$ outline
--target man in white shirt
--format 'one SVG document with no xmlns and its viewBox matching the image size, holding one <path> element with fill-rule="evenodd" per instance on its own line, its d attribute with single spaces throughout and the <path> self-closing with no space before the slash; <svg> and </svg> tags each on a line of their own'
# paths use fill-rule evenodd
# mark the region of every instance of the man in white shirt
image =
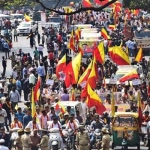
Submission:
<svg viewBox="0 0 150 150">
<path fill-rule="evenodd" d="M 74 132 L 78 129 L 79 125 L 76 120 L 75 121 L 72 115 L 71 117 L 70 115 L 69 120 L 66 126 L 66 129 L 72 129 Z"/>
<path fill-rule="evenodd" d="M 26 128 L 30 128 L 32 132 L 35 128 L 37 130 L 41 130 L 41 128 L 40 123 L 37 122 L 36 117 L 33 117 L 32 121 L 31 121 L 27 124 Z"/>
<path fill-rule="evenodd" d="M 60 136 L 62 136 L 62 127 L 59 121 L 58 122 L 58 117 L 53 117 L 53 121 L 50 122 L 48 126 L 48 128 L 49 130 L 53 128 L 58 128 L 60 132 Z M 61 146 L 63 149 L 64 146 L 62 138 L 61 139 L 60 143 L 61 141 Z"/>
<path fill-rule="evenodd" d="M 86 101 L 86 98 L 83 98 L 81 102 L 82 109 L 83 123 L 87 122 L 86 121 L 86 115 L 88 112 L 88 107 L 85 101 Z"/>
<path fill-rule="evenodd" d="M 7 114 L 5 110 L 3 109 L 2 108 L 2 104 L 0 104 L 0 128 L 3 127 L 4 127 L 5 119 L 7 116 Z"/>
<path fill-rule="evenodd" d="M 21 98 L 19 93 L 16 89 L 16 87 L 13 87 L 10 93 L 9 94 L 10 101 L 12 106 L 13 111 L 14 110 L 16 105 L 17 105 L 20 100 L 21 102 Z"/>
<path fill-rule="evenodd" d="M 9 148 L 3 145 L 5 142 L 5 140 L 4 139 L 0 139 L 0 150 L 9 150 Z"/>
<path fill-rule="evenodd" d="M 34 71 L 32 70 L 30 71 L 29 80 L 29 84 L 35 85 L 36 78 L 34 74 Z"/>
</svg>

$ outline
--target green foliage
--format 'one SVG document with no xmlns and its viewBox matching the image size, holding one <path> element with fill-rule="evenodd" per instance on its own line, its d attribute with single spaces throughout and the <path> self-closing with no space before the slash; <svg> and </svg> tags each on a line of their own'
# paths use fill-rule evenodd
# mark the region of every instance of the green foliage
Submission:
<svg viewBox="0 0 150 150">
<path fill-rule="evenodd" d="M 150 13 L 150 6 L 149 8 L 150 4 L 150 0 L 123 0 L 123 5 L 125 8 L 136 9 L 142 9 L 146 11 L 149 11 Z"/>
<path fill-rule="evenodd" d="M 27 6 L 31 7 L 35 5 L 35 1 L 33 0 L 0 0 L 0 8 L 11 9 L 12 7 L 15 8 L 26 6 Z"/>
</svg>

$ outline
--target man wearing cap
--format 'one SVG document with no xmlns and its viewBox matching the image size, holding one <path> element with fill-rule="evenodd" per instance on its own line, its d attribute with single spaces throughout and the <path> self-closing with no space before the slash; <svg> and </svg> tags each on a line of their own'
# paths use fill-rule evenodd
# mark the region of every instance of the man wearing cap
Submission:
<svg viewBox="0 0 150 150">
<path fill-rule="evenodd" d="M 89 148 L 90 144 L 89 146 L 90 141 L 89 136 L 87 132 L 84 132 L 84 126 L 82 125 L 80 126 L 79 127 L 79 132 L 76 137 L 77 145 L 77 150 L 79 147 L 79 150 L 89 150 Z"/>
<path fill-rule="evenodd" d="M 102 149 L 100 150 L 109 150 L 110 148 L 110 136 L 108 130 L 106 128 L 102 128 L 102 135 L 103 133 L 102 141 L 100 141 L 97 145 L 98 148 L 100 145 L 101 144 Z"/>
<path fill-rule="evenodd" d="M 24 129 L 19 129 L 18 132 L 18 136 L 15 141 L 16 141 L 16 150 L 22 150 L 23 146 L 22 148 L 21 136 L 22 136 L 24 131 L 22 130 Z"/>
<path fill-rule="evenodd" d="M 47 131 L 46 130 L 42 130 L 42 137 L 40 142 L 41 143 L 37 145 L 37 146 L 41 147 L 41 150 L 49 150 L 48 145 L 49 139 L 47 135 Z"/>
<path fill-rule="evenodd" d="M 39 135 L 38 134 L 38 130 L 36 129 L 34 129 L 32 135 L 30 136 L 31 138 L 32 143 L 31 150 L 38 150 L 38 146 L 37 146 L 40 142 L 41 139 Z"/>
<path fill-rule="evenodd" d="M 23 148 L 23 150 L 31 150 L 32 140 L 31 142 L 30 132 L 30 128 L 25 128 L 24 133 L 24 135 L 22 135 L 21 140 Z"/>
</svg>

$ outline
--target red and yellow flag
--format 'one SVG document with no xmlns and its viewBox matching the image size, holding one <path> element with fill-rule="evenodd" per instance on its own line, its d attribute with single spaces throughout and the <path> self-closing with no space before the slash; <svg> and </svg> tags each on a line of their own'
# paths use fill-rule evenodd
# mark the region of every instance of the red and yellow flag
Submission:
<svg viewBox="0 0 150 150">
<path fill-rule="evenodd" d="M 82 3 L 83 7 L 92 7 L 92 5 L 90 1 L 91 0 L 83 0 Z"/>
<path fill-rule="evenodd" d="M 71 90 L 71 101 L 75 101 L 75 89 L 73 87 Z"/>
<path fill-rule="evenodd" d="M 64 70 L 65 76 L 65 82 L 67 89 L 70 85 L 71 87 L 71 84 L 77 84 L 79 74 L 81 62 L 81 57 L 82 57 L 81 53 L 82 52 L 78 53 L 76 57 L 66 66 Z"/>
<path fill-rule="evenodd" d="M 88 107 L 94 107 L 95 105 L 96 109 L 96 112 L 101 115 L 103 114 L 104 111 L 105 113 L 106 109 L 104 105 L 103 105 L 102 101 L 98 95 L 97 95 L 95 91 L 94 92 L 89 84 L 88 84 L 87 88 L 88 94 L 87 99 L 87 103 Z"/>
<path fill-rule="evenodd" d="M 66 64 L 66 55 L 64 55 L 59 61 L 56 67 L 56 73 L 58 80 L 60 77 L 60 72 L 63 72 L 64 68 L 65 70 Z"/>
<path fill-rule="evenodd" d="M 93 90 L 96 86 L 97 74 L 96 69 L 95 65 L 96 67 L 96 62 L 95 55 L 92 62 L 92 66 L 91 71 L 88 78 L 85 86 L 81 93 L 81 97 L 87 97 L 87 85 L 89 84 L 91 88 L 92 86 Z"/>
<path fill-rule="evenodd" d="M 135 79 L 139 79 L 139 76 L 136 70 L 133 71 L 126 74 L 118 80 L 121 82 L 123 82 Z"/>
<path fill-rule="evenodd" d="M 94 53 L 96 60 L 102 64 L 104 64 L 105 60 L 105 55 L 104 46 L 103 42 L 100 42 L 96 49 L 95 48 Z"/>
<path fill-rule="evenodd" d="M 75 50 L 75 33 L 74 28 L 71 33 L 68 45 L 68 48 L 72 50 L 73 52 L 77 52 Z"/>
<path fill-rule="evenodd" d="M 102 28 L 101 33 L 104 39 L 111 39 L 107 32 L 104 28 Z"/>
<path fill-rule="evenodd" d="M 92 65 L 92 60 L 91 62 L 85 71 L 80 77 L 78 83 L 80 86 L 85 87 L 87 81 L 91 71 Z"/>
<path fill-rule="evenodd" d="M 114 62 L 115 63 L 118 65 L 129 65 L 130 63 L 129 56 L 124 52 L 120 46 L 117 46 L 113 47 L 112 51 L 113 49 L 111 56 L 111 58 Z"/>
<path fill-rule="evenodd" d="M 38 77 L 38 80 L 34 88 L 34 100 L 36 103 L 39 99 L 40 93 L 41 82 L 41 78 L 39 77 Z"/>
<path fill-rule="evenodd" d="M 55 107 L 56 110 L 59 110 L 59 108 L 61 113 L 65 113 L 66 112 L 65 107 L 61 104 L 60 100 L 59 103 L 58 101 Z"/>
<path fill-rule="evenodd" d="M 30 16 L 29 16 L 25 14 L 24 17 L 26 22 L 32 21 L 31 20 Z"/>
<path fill-rule="evenodd" d="M 95 3 L 103 6 L 104 5 L 110 1 L 108 0 L 94 0 Z"/>
<path fill-rule="evenodd" d="M 77 43 L 81 37 L 81 29 L 79 27 L 75 32 L 75 36 Z"/>
<path fill-rule="evenodd" d="M 116 29 L 116 25 L 108 25 L 108 28 L 112 30 L 115 30 Z"/>
<path fill-rule="evenodd" d="M 143 56 L 143 52 L 142 48 L 140 48 L 137 55 L 135 59 L 135 61 L 140 62 L 141 61 Z"/>
</svg>

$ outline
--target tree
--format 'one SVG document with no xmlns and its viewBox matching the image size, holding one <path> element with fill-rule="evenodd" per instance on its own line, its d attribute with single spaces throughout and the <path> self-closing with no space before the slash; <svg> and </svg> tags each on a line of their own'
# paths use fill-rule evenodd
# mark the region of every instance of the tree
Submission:
<svg viewBox="0 0 150 150">
<path fill-rule="evenodd" d="M 0 0 L 0 8 L 7 8 L 8 9 L 13 7 L 14 8 L 22 7 L 27 6 L 33 6 L 35 3 L 35 1 L 31 0 Z"/>
<path fill-rule="evenodd" d="M 149 8 L 150 4 L 150 0 L 131 0 L 133 1 L 129 0 L 123 0 L 123 7 L 133 9 L 142 9 L 146 11 L 149 11 L 150 13 L 150 6 Z"/>
<path fill-rule="evenodd" d="M 26 6 L 31 6 L 35 5 L 35 1 L 38 5 L 39 4 L 46 10 L 55 12 L 61 15 L 71 15 L 82 12 L 83 11 L 91 10 L 96 11 L 101 11 L 105 8 L 111 5 L 117 1 L 118 0 L 98 0 L 101 1 L 108 1 L 102 6 L 98 6 L 100 7 L 95 6 L 89 7 L 83 7 L 81 4 L 76 10 L 72 12 L 62 12 L 57 9 L 57 8 L 59 5 L 63 5 L 64 2 L 66 2 L 66 0 L 55 0 L 56 5 L 53 7 L 48 7 L 45 2 L 49 2 L 52 6 L 53 2 L 52 4 L 51 0 L 0 0 L 0 8 L 12 8 L 12 7 L 16 8 Z M 142 0 L 143 1 L 150 1 L 150 0 Z M 130 1 L 128 0 L 123 0 L 126 1 Z M 132 0 L 132 1 L 136 1 L 137 0 Z M 140 0 L 138 0 L 139 2 Z M 126 2 L 125 4 L 127 4 Z"/>
<path fill-rule="evenodd" d="M 57 7 L 62 1 L 66 1 L 64 0 L 57 0 L 57 5 L 56 3 L 55 7 L 51 8 L 47 7 L 41 0 L 36 0 L 37 4 L 38 3 L 46 10 L 52 11 L 57 13 L 61 15 L 71 15 L 82 12 L 83 11 L 91 10 L 96 11 L 101 11 L 105 8 L 116 2 L 118 0 L 111 0 L 104 5 L 99 7 L 87 7 L 89 8 L 85 7 L 82 7 L 82 5 L 79 5 L 81 6 L 74 11 L 72 12 L 62 12 L 57 9 Z M 102 1 L 106 1 L 104 0 L 99 0 Z"/>
</svg>

